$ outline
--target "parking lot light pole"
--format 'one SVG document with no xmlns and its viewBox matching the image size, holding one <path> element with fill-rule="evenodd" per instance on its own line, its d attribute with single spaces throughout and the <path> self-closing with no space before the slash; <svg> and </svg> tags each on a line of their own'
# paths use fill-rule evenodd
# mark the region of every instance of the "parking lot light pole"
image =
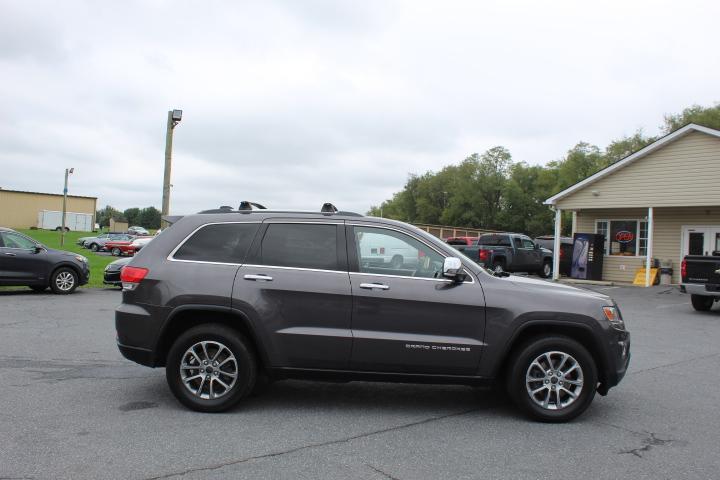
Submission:
<svg viewBox="0 0 720 480">
<path fill-rule="evenodd" d="M 66 217 L 67 203 L 68 181 L 68 176 L 74 172 L 74 168 L 68 168 L 70 169 L 65 169 L 62 210 L 61 230 L 61 234 L 60 245 L 64 247 L 64 242 L 66 230 Z"/>
<path fill-rule="evenodd" d="M 171 179 L 172 146 L 174 129 L 181 120 L 182 118 L 182 110 L 175 109 L 168 111 L 166 134 L 165 159 L 163 187 L 162 208 L 161 214 L 163 218 L 169 214 Z M 164 229 L 168 226 L 164 219 L 161 223 L 161 228 Z"/>
</svg>

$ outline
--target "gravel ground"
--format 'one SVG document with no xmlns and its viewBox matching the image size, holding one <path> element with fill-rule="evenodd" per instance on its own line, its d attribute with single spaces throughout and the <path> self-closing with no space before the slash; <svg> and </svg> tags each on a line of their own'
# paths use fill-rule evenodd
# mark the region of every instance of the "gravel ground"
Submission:
<svg viewBox="0 0 720 480">
<path fill-rule="evenodd" d="M 182 408 L 168 392 L 162 369 L 148 369 L 122 359 L 115 346 L 113 310 L 120 300 L 118 291 L 83 289 L 68 297 L 13 291 L 0 292 L 0 478 L 112 478 L 135 479 L 166 478 L 286 478 L 290 479 L 347 478 L 405 479 L 470 478 L 554 479 L 601 478 L 717 478 L 720 467 L 720 416 L 716 415 L 720 388 L 720 312 L 694 313 L 687 297 L 670 288 L 595 287 L 617 298 L 633 336 L 631 369 L 623 382 L 606 397 L 598 397 L 588 411 L 573 423 L 562 425 L 535 424 L 518 415 L 503 399 L 462 386 L 402 385 L 358 382 L 337 384 L 291 381 L 276 383 L 264 394 L 225 414 L 198 414 Z"/>
</svg>

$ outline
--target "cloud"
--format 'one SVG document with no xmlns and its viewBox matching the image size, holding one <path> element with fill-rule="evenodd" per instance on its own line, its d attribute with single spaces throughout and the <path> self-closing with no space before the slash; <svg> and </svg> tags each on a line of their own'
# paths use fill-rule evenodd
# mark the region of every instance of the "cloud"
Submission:
<svg viewBox="0 0 720 480">
<path fill-rule="evenodd" d="M 160 204 L 164 153 L 165 116 L 168 108 L 183 108 L 185 117 L 175 131 L 172 212 L 190 212 L 247 199 L 280 208 L 318 208 L 325 200 L 361 213 L 403 187 L 408 174 L 436 170 L 499 144 L 509 148 L 515 159 L 538 165 L 559 158 L 580 139 L 601 145 L 641 127 L 654 134 L 664 115 L 695 103 L 708 104 L 716 101 L 720 58 L 710 51 L 720 4 L 702 1 L 680 8 L 672 2 L 607 2 L 595 5 L 572 2 L 455 2 L 389 1 L 343 2 L 318 0 L 251 2 L 13 2 L 0 0 L 0 105 L 0 187 L 59 192 L 64 168 L 76 167 L 70 186 L 73 193 L 98 196 L 100 204 L 124 208 Z"/>
</svg>

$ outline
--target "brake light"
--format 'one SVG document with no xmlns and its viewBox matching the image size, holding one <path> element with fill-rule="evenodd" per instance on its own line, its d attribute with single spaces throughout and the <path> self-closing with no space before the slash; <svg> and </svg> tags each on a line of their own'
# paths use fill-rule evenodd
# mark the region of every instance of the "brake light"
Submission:
<svg viewBox="0 0 720 480">
<path fill-rule="evenodd" d="M 565 255 L 565 252 L 561 247 L 560 252 L 559 256 L 561 260 Z"/>
<path fill-rule="evenodd" d="M 480 249 L 479 248 L 478 253 L 479 260 L 484 262 L 489 261 L 490 257 L 490 250 L 484 249 Z"/>
<path fill-rule="evenodd" d="M 134 290 L 139 283 L 144 279 L 149 272 L 149 270 L 145 268 L 126 266 L 121 269 L 120 277 L 122 285 L 124 290 Z"/>
<path fill-rule="evenodd" d="M 687 263 L 686 259 L 683 259 L 681 263 L 681 276 L 684 280 L 687 276 Z"/>
</svg>

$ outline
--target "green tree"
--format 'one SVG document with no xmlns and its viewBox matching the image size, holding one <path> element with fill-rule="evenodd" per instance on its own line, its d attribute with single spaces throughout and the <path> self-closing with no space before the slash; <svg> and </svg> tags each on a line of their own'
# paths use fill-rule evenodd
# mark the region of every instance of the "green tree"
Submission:
<svg viewBox="0 0 720 480">
<path fill-rule="evenodd" d="M 143 227 L 147 229 L 156 229 L 160 227 L 161 217 L 161 213 L 156 207 L 151 206 L 141 209 L 139 212 L 137 219 L 138 224 Z"/>
<path fill-rule="evenodd" d="M 642 130 L 638 130 L 634 135 L 621 138 L 621 139 L 612 141 L 605 149 L 604 156 L 604 163 L 609 165 L 626 157 L 640 150 L 656 140 L 656 137 L 647 137 L 643 135 Z"/>
<path fill-rule="evenodd" d="M 132 207 L 134 208 L 129 208 L 125 210 L 124 210 L 123 214 L 127 220 L 130 226 L 133 226 L 138 224 L 138 219 L 140 211 L 140 209 L 136 207 Z"/>
<path fill-rule="evenodd" d="M 720 129 L 720 102 L 711 107 L 703 107 L 699 105 L 694 105 L 683 110 L 681 113 L 673 115 L 666 115 L 664 118 L 664 123 L 661 128 L 666 135 L 690 123 L 694 123 L 700 125 L 715 129 Z"/>
<path fill-rule="evenodd" d="M 96 211 L 96 221 L 100 226 L 101 228 L 108 227 L 111 217 L 119 221 L 125 221 L 125 216 L 124 218 L 123 213 L 111 206 L 107 205 L 107 206 L 100 210 Z"/>
</svg>

